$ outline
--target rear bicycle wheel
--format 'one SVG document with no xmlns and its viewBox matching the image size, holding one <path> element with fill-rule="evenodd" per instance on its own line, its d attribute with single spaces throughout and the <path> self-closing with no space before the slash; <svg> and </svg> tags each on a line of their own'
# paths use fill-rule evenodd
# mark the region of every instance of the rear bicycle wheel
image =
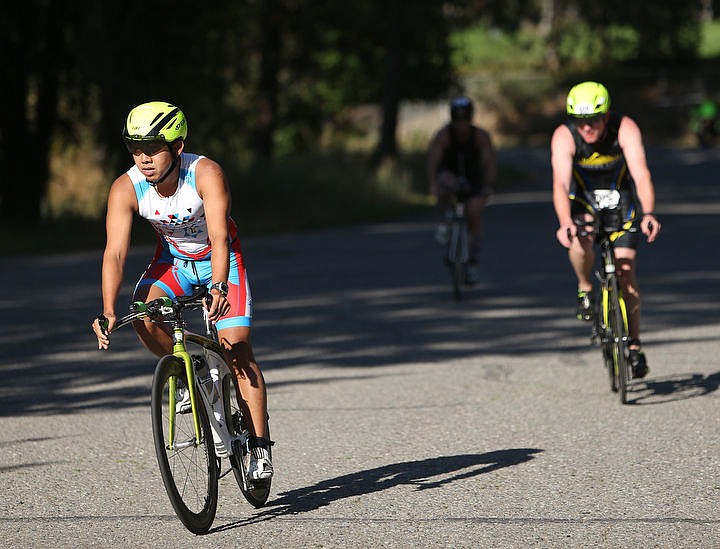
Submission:
<svg viewBox="0 0 720 549">
<path fill-rule="evenodd" d="M 248 478 L 250 455 L 247 445 L 236 442 L 233 449 L 233 453 L 230 457 L 231 466 L 237 483 L 244 497 L 253 507 L 258 508 L 264 506 L 269 497 L 272 480 L 252 481 Z M 248 432 L 245 418 L 237 403 L 235 388 L 231 375 L 226 375 L 223 380 L 223 394 L 226 418 L 228 418 L 228 427 L 232 437 L 248 436 Z M 266 437 L 270 440 L 269 426 L 266 419 Z M 268 450 L 272 461 L 272 448 L 268 446 Z"/>
<path fill-rule="evenodd" d="M 151 399 L 152 426 L 156 456 L 165 488 L 175 513 L 188 530 L 196 534 L 206 533 L 211 527 L 217 508 L 219 468 L 206 411 L 198 396 L 200 432 L 200 441 L 196 440 L 192 413 L 176 413 L 176 403 L 189 387 L 184 364 L 180 358 L 170 355 L 160 359 L 154 374 Z M 174 432 L 171 438 L 170 425 L 174 425 Z M 173 397 L 171 406 L 171 392 Z"/>
<path fill-rule="evenodd" d="M 608 321 L 610 334 L 612 341 L 612 352 L 615 374 L 617 381 L 618 391 L 621 403 L 626 404 L 628 387 L 630 380 L 630 371 L 626 349 L 626 326 L 624 318 L 623 308 L 619 289 L 617 279 L 613 278 L 608 289 Z"/>
</svg>

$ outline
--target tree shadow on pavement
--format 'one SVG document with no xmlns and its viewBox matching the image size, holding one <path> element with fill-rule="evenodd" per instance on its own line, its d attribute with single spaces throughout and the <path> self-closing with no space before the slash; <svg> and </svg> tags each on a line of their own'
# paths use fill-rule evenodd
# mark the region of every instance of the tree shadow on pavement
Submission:
<svg viewBox="0 0 720 549">
<path fill-rule="evenodd" d="M 432 240 L 434 221 L 427 219 L 243 240 L 254 302 L 253 347 L 262 368 L 267 371 L 303 367 L 353 368 L 367 374 L 367 368 L 422 362 L 440 364 L 481 356 L 528 357 L 562 355 L 570 365 L 588 347 L 588 328 L 574 320 L 575 282 L 564 250 L 554 239 L 556 219 L 549 198 L 549 186 L 542 184 L 521 192 L 499 194 L 487 212 L 487 232 L 481 255 L 481 281 L 458 302 L 452 301 L 449 276 L 442 262 L 442 251 Z M 99 282 L 101 251 L 0 259 L 0 287 L 11 289 L 0 295 L 0 371 L 4 382 L 0 390 L 0 416 L 83 412 L 87 410 L 145 407 L 149 401 L 149 386 L 157 358 L 142 349 L 130 327 L 115 334 L 110 352 L 99 352 L 89 324 L 100 309 Z M 720 286 L 720 256 L 708 252 L 708 244 L 720 238 L 715 212 L 720 211 L 720 189 L 711 176 L 720 165 L 720 152 L 660 152 L 655 159 L 660 167 L 656 183 L 663 225 L 663 237 L 643 251 L 639 274 L 643 295 L 643 338 L 668 330 L 692 331 L 704 340 L 720 339 L 720 309 L 716 304 Z M 119 311 L 124 312 L 135 279 L 144 269 L 153 249 L 135 248 L 129 257 Z M 542 181 L 547 181 L 547 150 L 534 155 L 522 154 L 534 166 L 544 166 Z M 662 391 L 685 392 L 665 382 L 655 387 L 655 399 L 642 396 L 643 401 L 657 401 Z"/>
<path fill-rule="evenodd" d="M 439 488 L 444 485 L 526 462 L 544 450 L 536 448 L 514 448 L 478 454 L 467 454 L 432 458 L 423 460 L 402 462 L 357 472 L 325 480 L 311 486 L 296 489 L 280 494 L 280 497 L 272 501 L 260 512 L 250 519 L 235 522 L 221 526 L 212 531 L 219 531 L 239 527 L 247 524 L 282 516 L 311 512 L 340 500 L 356 496 L 362 496 L 402 486 L 414 487 L 416 491 Z"/>
</svg>

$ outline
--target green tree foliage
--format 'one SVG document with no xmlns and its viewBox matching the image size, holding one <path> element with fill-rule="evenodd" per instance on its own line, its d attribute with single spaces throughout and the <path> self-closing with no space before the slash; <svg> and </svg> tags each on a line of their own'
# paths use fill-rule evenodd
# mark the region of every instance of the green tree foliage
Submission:
<svg viewBox="0 0 720 549">
<path fill-rule="evenodd" d="M 681 4 L 667 0 L 644 4 L 608 0 L 600 4 L 584 0 L 462 0 L 439 2 L 432 0 L 368 0 L 361 2 L 319 2 L 315 0 L 221 0 L 204 4 L 189 0 L 127 0 L 123 2 L 98 2 L 94 0 L 26 0 L 22 2 L 5 2 L 0 10 L 0 50 L 3 54 L 3 115 L 0 119 L 0 161 L 5 169 L 0 192 L 0 210 L 7 220 L 38 221 L 48 179 L 51 149 L 78 142 L 80 130 L 91 134 L 102 156 L 101 161 L 112 172 L 126 167 L 127 159 L 119 145 L 119 133 L 129 108 L 145 100 L 168 99 L 185 108 L 190 118 L 190 143 L 201 142 L 206 153 L 248 166 L 252 160 L 317 149 L 327 125 L 352 131 L 347 108 L 370 102 L 381 107 L 383 120 L 376 157 L 396 154 L 395 130 L 401 100 L 445 97 L 454 80 L 449 35 L 456 30 L 482 20 L 489 26 L 512 31 L 531 25 L 547 35 L 557 66 L 624 60 L 683 60 L 695 54 L 702 1 Z"/>
</svg>

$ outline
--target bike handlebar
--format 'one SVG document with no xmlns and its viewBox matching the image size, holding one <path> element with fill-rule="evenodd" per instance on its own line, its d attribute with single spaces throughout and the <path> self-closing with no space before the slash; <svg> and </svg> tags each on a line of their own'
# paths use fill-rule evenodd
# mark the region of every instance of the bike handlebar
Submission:
<svg viewBox="0 0 720 549">
<path fill-rule="evenodd" d="M 576 235 L 581 236 L 598 236 L 602 234 L 608 234 L 622 231 L 631 233 L 638 232 L 638 227 L 634 226 L 623 228 L 622 225 L 628 221 L 623 221 L 620 216 L 620 211 L 616 209 L 607 209 L 603 210 L 597 210 L 593 212 L 587 212 L 583 213 L 592 219 L 581 219 L 577 217 L 573 217 L 573 222 L 578 228 Z M 617 226 L 612 226 L 604 225 L 603 222 L 608 216 L 613 216 L 617 222 Z M 579 229 L 582 227 L 590 227 L 590 229 Z"/>
<path fill-rule="evenodd" d="M 184 310 L 192 310 L 204 307 L 209 307 L 212 301 L 212 297 L 205 286 L 199 286 L 191 295 L 183 296 L 178 296 L 172 299 L 166 296 L 161 297 L 148 302 L 136 301 L 130 304 L 129 308 L 131 313 L 119 319 L 113 328 L 113 331 L 134 321 L 139 319 L 148 318 L 152 320 L 174 320 L 180 312 Z M 103 330 L 107 330 L 108 324 L 108 319 L 101 314 L 97 317 Z"/>
</svg>

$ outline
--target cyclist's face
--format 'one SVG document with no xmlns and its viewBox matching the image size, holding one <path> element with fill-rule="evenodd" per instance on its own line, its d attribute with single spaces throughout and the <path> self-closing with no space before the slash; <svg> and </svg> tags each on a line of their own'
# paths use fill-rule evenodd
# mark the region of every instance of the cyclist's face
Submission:
<svg viewBox="0 0 720 549">
<path fill-rule="evenodd" d="M 472 123 L 472 120 L 468 118 L 456 118 L 452 120 L 452 125 L 457 135 L 461 136 L 465 136 L 469 134 Z"/>
<path fill-rule="evenodd" d="M 176 155 L 180 154 L 183 147 L 183 141 L 177 141 L 169 145 L 165 143 L 154 146 L 149 144 L 141 147 L 133 147 L 132 153 L 135 164 L 143 174 L 147 180 L 152 181 L 162 176 L 171 165 Z"/>
<path fill-rule="evenodd" d="M 604 114 L 596 118 L 586 119 L 575 119 L 575 125 L 580 135 L 587 144 L 592 144 L 598 141 L 602 136 L 605 130 L 607 117 Z"/>
</svg>

